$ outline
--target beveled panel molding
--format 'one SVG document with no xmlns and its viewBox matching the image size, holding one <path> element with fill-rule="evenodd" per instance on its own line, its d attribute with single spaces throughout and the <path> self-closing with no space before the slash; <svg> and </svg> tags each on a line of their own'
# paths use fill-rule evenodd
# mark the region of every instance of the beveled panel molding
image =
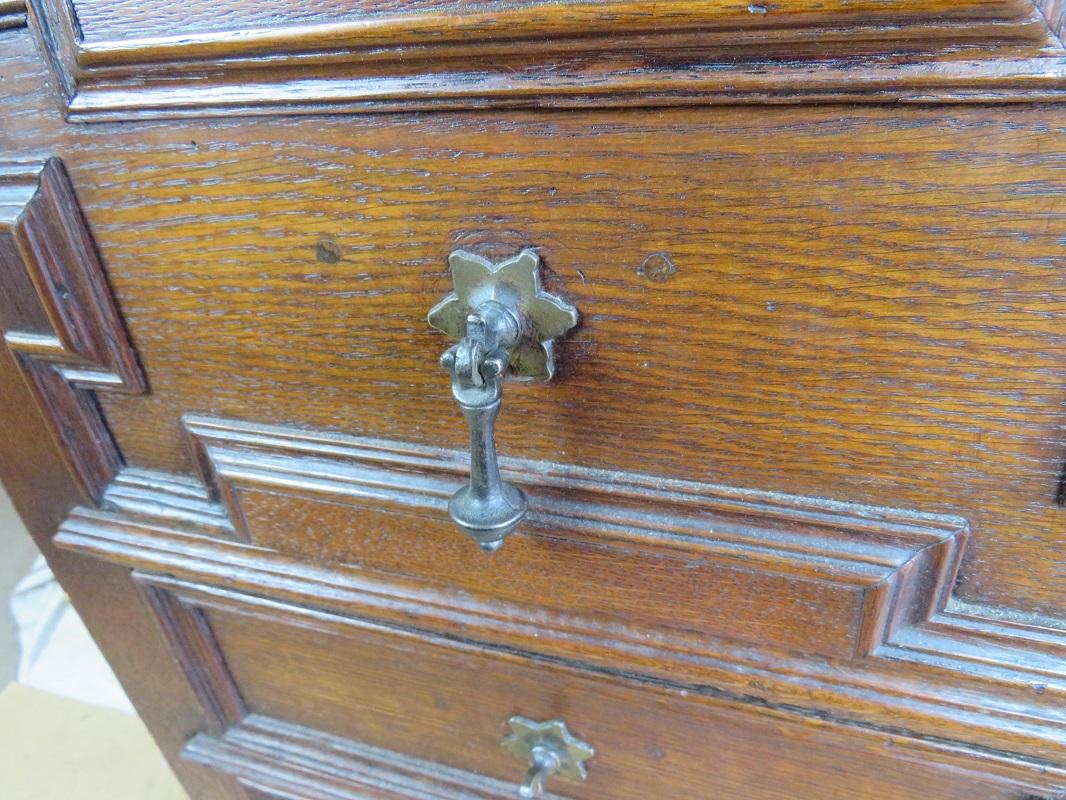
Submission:
<svg viewBox="0 0 1066 800">
<path fill-rule="evenodd" d="M 308 607 L 238 590 L 138 572 L 134 574 L 157 610 L 164 609 L 159 619 L 209 719 L 208 730 L 190 739 L 183 757 L 235 776 L 245 787 L 283 796 L 298 789 L 299 797 L 363 797 L 367 791 L 389 787 L 401 797 L 505 797 L 506 783 L 348 739 L 327 731 L 303 728 L 289 720 L 289 713 L 305 711 L 302 699 L 280 700 L 271 675 L 248 661 L 260 658 L 245 637 L 267 636 L 277 641 L 280 659 L 293 648 L 343 654 L 345 646 L 360 641 L 376 653 L 381 649 L 413 654 L 412 647 L 424 649 L 420 658 L 473 668 L 476 661 L 495 661 L 504 670 L 520 669 L 561 680 L 608 682 L 613 685 L 607 705 L 619 704 L 652 691 L 659 698 L 648 707 L 667 702 L 686 716 L 710 713 L 732 716 L 733 728 L 767 725 L 780 733 L 804 723 L 802 709 L 788 703 L 750 703 L 750 698 L 704 684 L 686 687 L 675 673 L 651 686 L 637 687 L 630 676 L 609 667 L 580 668 L 555 660 L 469 642 L 465 637 L 443 637 L 380 626 L 378 621 L 323 609 L 316 598 Z M 1063 766 L 1024 760 L 1001 749 L 970 749 L 943 736 L 913 736 L 897 725 L 879 727 L 819 714 L 802 739 L 801 747 L 812 747 L 811 736 L 829 747 L 849 746 L 887 759 L 939 764 L 987 785 L 977 796 L 1014 797 L 1016 793 L 1052 791 L 1066 780 Z M 361 675 L 359 658 L 350 653 L 321 661 L 322 680 L 343 682 L 350 669 L 358 687 L 350 690 L 365 700 L 367 676 L 371 684 L 393 656 L 386 652 Z M 241 698 L 242 686 L 252 699 L 236 718 L 217 704 L 218 697 Z M 347 731 L 362 729 L 341 711 L 323 723 Z M 309 690 L 308 703 L 330 702 Z M 506 686 L 518 673 L 492 678 Z M 195 628 L 200 632 L 190 638 L 178 632 Z M 269 711 L 256 708 L 265 696 Z M 748 746 L 742 734 L 736 745 Z M 623 756 L 604 752 L 604 759 Z"/>
<path fill-rule="evenodd" d="M 1066 86 L 1066 54 L 1058 34 L 1059 10 L 1054 0 L 883 0 L 879 2 L 784 0 L 772 3 L 685 0 L 648 4 L 628 0 L 453 3 L 397 9 L 357 0 L 311 11 L 295 1 L 272 4 L 270 13 L 251 4 L 234 9 L 196 0 L 180 7 L 157 0 L 131 8 L 64 0 L 31 0 L 32 16 L 73 119 L 111 119 L 164 115 L 345 111 L 441 108 L 655 105 L 719 103 L 1047 100 L 1060 98 Z"/>
<path fill-rule="evenodd" d="M 61 160 L 53 158 L 44 162 L 22 163 L 0 162 L 0 271 L 5 289 L 0 314 L 5 343 L 18 362 L 61 451 L 79 485 L 89 498 L 97 499 L 122 466 L 122 458 L 93 395 L 94 391 L 144 392 L 146 383 L 109 290 L 105 272 Z"/>
<path fill-rule="evenodd" d="M 182 755 L 191 761 L 234 776 L 258 800 L 285 800 L 295 795 L 305 800 L 342 800 L 384 796 L 441 800 L 513 800 L 516 794 L 514 785 L 490 778 L 344 739 L 260 715 L 249 715 L 241 723 L 230 728 L 221 736 L 200 734 L 190 740 Z"/>
<path fill-rule="evenodd" d="M 1055 765 L 1066 730 L 1066 634 L 1011 610 L 968 607 L 950 598 L 968 529 L 963 519 L 532 462 L 508 461 L 504 471 L 531 494 L 530 525 L 494 558 L 512 559 L 484 571 L 479 550 L 449 529 L 444 504 L 466 470 L 464 454 L 417 446 L 194 416 L 184 422 L 208 491 L 195 490 L 192 483 L 138 470 L 124 470 L 105 495 L 103 509 L 77 509 L 60 528 L 57 544 L 152 573 L 164 573 L 206 585 L 225 585 L 289 603 L 335 609 L 337 613 L 536 652 L 582 664 L 692 686 L 713 686 L 753 702 L 780 704 L 799 714 L 829 708 L 850 724 L 882 725 L 1014 753 Z M 552 604 L 552 585 L 569 595 L 567 608 Z M 625 589 L 625 603 L 610 595 L 612 580 Z"/>
<path fill-rule="evenodd" d="M 445 503 L 467 474 L 467 454 L 419 446 L 188 416 L 184 423 L 205 483 L 225 505 L 237 538 L 317 566 L 351 568 L 378 575 L 405 576 L 530 608 L 554 609 L 553 596 L 566 599 L 565 609 L 607 625 L 626 624 L 701 638 L 723 636 L 753 643 L 771 642 L 782 649 L 848 658 L 867 655 L 890 638 L 892 631 L 931 614 L 953 584 L 967 535 L 966 520 L 636 475 L 533 462 L 507 461 L 502 474 L 531 494 L 531 515 L 507 552 L 496 553 L 488 570 L 466 540 L 456 541 Z"/>
</svg>

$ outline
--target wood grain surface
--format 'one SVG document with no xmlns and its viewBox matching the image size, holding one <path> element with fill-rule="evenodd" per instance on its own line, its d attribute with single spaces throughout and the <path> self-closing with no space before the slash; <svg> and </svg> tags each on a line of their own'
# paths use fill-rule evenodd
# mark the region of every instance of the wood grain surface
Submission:
<svg viewBox="0 0 1066 800">
<path fill-rule="evenodd" d="M 78 50 L 55 48 L 48 15 L 69 7 L 40 1 L 34 29 L 0 32 L 0 160 L 63 159 L 71 182 L 48 184 L 47 223 L 0 240 L 3 265 L 58 252 L 72 228 L 99 253 L 118 306 L 100 317 L 103 273 L 62 256 L 58 273 L 7 269 L 0 395 L 0 471 L 30 526 L 172 759 L 195 731 L 207 731 L 178 768 L 197 799 L 288 795 L 248 777 L 267 760 L 293 776 L 332 749 L 347 752 L 317 770 L 350 769 L 369 746 L 511 781 L 522 770 L 494 749 L 506 715 L 567 716 L 612 757 L 574 797 L 650 796 L 668 780 L 671 796 L 790 797 L 1043 797 L 1064 784 L 1062 681 L 1066 575 L 1060 555 L 1066 490 L 1066 352 L 1062 158 L 1065 106 L 746 108 L 227 118 L 65 125 L 50 79 L 69 100 L 79 91 Z M 425 324 L 425 311 L 451 287 L 445 257 L 457 246 L 497 259 L 529 246 L 545 261 L 547 287 L 580 307 L 583 325 L 560 346 L 560 374 L 551 385 L 507 385 L 499 438 L 511 476 L 536 487 L 539 518 L 501 559 L 467 563 L 452 545 L 440 505 L 467 437 L 437 358 L 447 344 Z M 62 345 L 29 354 L 82 389 L 148 378 L 149 395 L 78 397 L 96 417 L 109 473 L 125 466 L 94 508 L 103 481 L 80 478 L 65 438 L 49 437 L 33 406 L 62 423 L 63 410 L 31 399 L 15 364 L 43 333 Z M 357 492 L 442 514 L 432 522 L 337 503 Z M 971 24 L 1031 24 L 996 2 L 955 4 Z M 685 546 L 692 568 L 676 581 L 667 564 L 686 522 L 715 529 Z M 155 88 L 191 114 L 212 111 L 180 85 L 195 69 Z M 389 466 L 361 464 L 356 436 L 390 439 Z M 56 311 L 71 294 L 90 330 L 67 336 Z M 429 20 L 433 6 L 365 4 L 364 11 Z M 34 186 L 0 187 L 0 210 L 28 206 Z M 320 796 L 367 796 L 361 787 L 314 784 Z M 690 515 L 677 486 L 714 495 Z M 538 549 L 569 525 L 577 532 L 547 558 Z M 738 496 L 762 498 L 735 519 L 722 503 Z M 117 79 L 116 107 L 143 110 L 146 95 L 126 96 Z M 420 524 L 422 552 L 406 561 L 402 546 Z M 633 86 L 662 90 L 662 76 L 636 71 Z M 281 24 L 290 5 L 245 11 Z M 1045 2 L 1039 25 L 1054 28 L 1061 9 Z M 746 563 L 736 570 L 722 548 L 743 546 Z M 385 757 L 374 775 L 393 776 L 401 758 Z M 820 529 L 802 514 L 840 512 Z M 930 87 L 918 62 L 911 89 Z M 731 5 L 683 4 L 726 15 Z M 920 518 L 934 529 L 900 535 Z M 414 783 L 387 796 L 420 796 Z M 939 3 L 892 4 L 935 12 Z"/>
<path fill-rule="evenodd" d="M 505 476 L 529 494 L 532 514 L 488 566 L 468 539 L 456 535 L 445 504 L 469 475 L 469 454 L 385 440 L 365 440 L 187 416 L 183 421 L 207 488 L 226 510 L 230 526 L 217 533 L 292 557 L 308 566 L 382 576 L 454 592 L 461 605 L 477 605 L 485 614 L 509 605 L 518 618 L 534 609 L 560 621 L 557 626 L 599 633 L 627 625 L 656 636 L 687 638 L 695 646 L 724 637 L 765 647 L 850 659 L 870 655 L 904 627 L 940 612 L 954 582 L 969 530 L 964 519 L 678 481 L 640 474 L 597 471 L 546 462 L 508 462 Z M 159 476 L 128 470 L 103 502 L 151 525 L 188 520 L 188 503 L 178 515 L 167 515 Z"/>
<path fill-rule="evenodd" d="M 716 618 L 698 621 L 711 633 L 685 632 L 679 623 L 691 617 L 685 601 L 692 567 L 676 569 L 678 621 L 649 625 L 648 592 L 638 571 L 592 550 L 592 557 L 561 569 L 557 559 L 588 540 L 577 530 L 574 543 L 545 535 L 543 520 L 535 519 L 500 560 L 467 562 L 453 580 L 419 573 L 424 551 L 438 550 L 445 565 L 450 551 L 474 547 L 455 535 L 449 540 L 430 523 L 372 522 L 357 534 L 365 551 L 385 540 L 412 553 L 413 571 L 381 570 L 379 558 L 336 564 L 286 546 L 279 553 L 261 545 L 207 537 L 177 517 L 151 512 L 152 497 L 143 491 L 140 511 L 125 496 L 122 510 L 78 508 L 65 520 L 54 540 L 60 547 L 136 569 L 150 582 L 164 573 L 208 593 L 235 590 L 266 598 L 265 603 L 294 605 L 528 653 L 597 671 L 606 670 L 697 692 L 707 687 L 757 708 L 771 707 L 799 718 L 830 721 L 850 730 L 890 730 L 914 740 L 936 738 L 975 769 L 996 771 L 1014 779 L 1066 783 L 1063 761 L 1063 640 L 1048 630 L 970 608 L 942 609 L 951 584 L 933 573 L 952 553 L 919 553 L 895 583 L 898 606 L 868 651 L 854 654 L 820 654 L 806 614 L 817 611 L 818 601 L 794 616 L 788 606 L 798 594 L 786 581 L 776 595 L 760 595 L 754 587 L 766 588 L 755 564 L 731 576 L 720 571 L 706 593 L 751 591 L 751 597 L 721 606 Z M 322 523 L 325 508 L 341 499 L 337 492 L 321 493 L 323 484 L 343 481 L 339 469 L 330 477 L 305 475 L 291 479 L 324 497 L 314 516 L 290 493 L 293 529 Z M 210 654 L 192 623 L 173 624 L 170 611 L 161 615 L 172 638 L 193 642 L 181 649 Z M 773 618 L 763 627 L 761 641 L 745 640 L 743 623 L 758 610 Z M 807 565 L 778 553 L 781 570 L 795 587 Z M 582 588 L 567 579 L 566 568 L 611 574 L 609 586 L 597 575 Z M 504 592 L 507 571 L 520 572 L 525 596 L 511 599 Z M 198 686 L 220 659 L 202 656 L 189 681 Z M 855 548 L 874 551 L 881 520 Z M 780 631 L 812 637 L 810 646 L 780 641 Z M 627 618 L 610 611 L 627 596 L 634 608 Z M 204 708 L 219 709 L 216 689 L 202 693 Z M 555 533 L 568 535 L 566 517 L 555 520 Z M 802 539 L 809 527 L 791 529 Z M 600 538 L 601 552 L 611 543 Z M 247 460 L 243 472 L 255 471 Z"/>
<path fill-rule="evenodd" d="M 13 350 L 6 346 L 0 349 L 0 479 L 29 532 L 98 644 L 166 756 L 179 773 L 186 788 L 194 797 L 215 800 L 244 800 L 243 791 L 229 778 L 179 759 L 179 753 L 189 736 L 202 728 L 204 720 L 184 675 L 176 666 L 151 613 L 132 582 L 129 569 L 57 550 L 52 543 L 57 528 L 73 507 L 95 501 L 71 464 L 71 453 L 60 450 L 51 425 Z M 4 273 L 4 290 L 0 295 L 5 320 L 10 320 L 11 301 L 32 299 L 33 293 L 12 297 L 11 273 Z M 37 244 L 62 250 L 70 242 L 44 239 Z M 33 197 L 33 186 L 21 195 L 28 200 Z M 37 233 L 55 233 L 56 228 L 46 226 Z M 23 313 L 34 314 L 33 309 L 23 307 Z M 12 196 L 5 192 L 3 206 Z M 36 319 L 45 320 L 38 308 Z"/>
<path fill-rule="evenodd" d="M 432 26 L 450 36 L 467 39 L 502 37 L 511 39 L 575 33 L 584 36 L 596 33 L 651 30 L 772 28 L 868 20 L 879 20 L 896 24 L 918 20 L 1019 21 L 1030 17 L 1034 6 L 1031 0 L 782 0 L 761 13 L 735 0 L 670 0 L 663 2 L 552 0 L 362 0 L 273 0 L 266 2 L 211 3 L 206 0 L 119 0 L 105 4 L 91 0 L 71 1 L 85 42 L 126 39 L 147 39 L 221 33 L 240 29 L 285 30 L 291 27 L 347 23 L 360 41 L 372 41 L 379 30 L 391 31 L 400 39 Z"/>
<path fill-rule="evenodd" d="M 773 800 L 788 797 L 913 799 L 918 787 L 938 798 L 1017 800 L 1026 792 L 1026 781 L 998 779 L 994 767 L 980 776 L 937 745 L 887 734 L 852 731 L 845 735 L 831 723 L 800 725 L 771 708 L 755 709 L 713 692 L 634 683 L 624 675 L 572 670 L 560 664 L 453 640 L 389 630 L 368 622 L 271 602 L 227 590 L 206 590 L 174 580 L 146 578 L 153 590 L 174 595 L 189 614 L 203 615 L 228 668 L 228 682 L 239 690 L 252 715 L 246 722 L 252 730 L 266 728 L 282 746 L 268 752 L 276 771 L 295 742 L 282 741 L 294 724 L 305 728 L 303 752 L 343 754 L 345 739 L 503 781 L 517 782 L 526 767 L 500 748 L 508 717 L 517 714 L 537 720 L 563 718 L 577 735 L 597 748 L 586 783 L 556 779 L 549 782 L 551 790 L 579 800 L 627 800 L 655 795 L 673 798 L 740 797 Z M 216 766 L 240 773 L 233 755 L 215 759 Z M 204 741 L 193 742 L 195 760 L 203 761 Z M 239 741 L 243 730 L 234 726 L 229 735 Z M 1039 777 L 1028 790 L 1041 788 Z M 319 740 L 307 747 L 312 732 Z M 340 796 L 363 797 L 362 791 Z M 399 797 L 421 796 L 401 791 Z"/>
<path fill-rule="evenodd" d="M 1059 9 L 1027 0 L 872 0 L 860 2 L 790 0 L 774 3 L 674 0 L 670 2 L 368 2 L 176 3 L 169 1 L 70 4 L 69 0 L 32 0 L 31 20 L 53 66 L 68 114 L 77 119 L 115 119 L 164 116 L 301 112 L 500 107 L 551 107 L 904 100 L 909 102 L 1057 99 L 1066 91 L 1066 51 L 1058 34 Z"/>
<path fill-rule="evenodd" d="M 55 150 L 65 158 L 154 390 L 150 397 L 103 401 L 127 460 L 145 467 L 188 472 L 179 417 L 192 411 L 462 447 L 465 435 L 436 360 L 445 343 L 424 324 L 424 312 L 448 289 L 445 256 L 456 245 L 496 255 L 535 245 L 550 270 L 548 282 L 581 308 L 584 327 L 562 346 L 562 375 L 550 386 L 508 386 L 499 428 L 504 454 L 961 515 L 971 520 L 974 535 L 960 587 L 962 597 L 1050 616 L 1065 610 L 1062 562 L 1054 557 L 1062 526 L 1064 315 L 1060 147 L 1063 125 L 1058 107 L 939 109 L 656 111 L 629 117 L 611 113 L 276 119 L 66 127 L 48 103 L 42 65 L 24 32 L 5 35 L 2 148 L 13 155 Z M 651 276 L 640 265 L 654 253 L 667 253 L 675 271 Z"/>
<path fill-rule="evenodd" d="M 46 161 L 10 162 L 0 160 L 0 276 L 6 292 L 0 312 L 5 345 L 12 351 L 79 483 L 90 497 L 98 499 L 123 463 L 92 393 L 97 390 L 140 393 L 146 390 L 144 379 L 117 311 L 98 254 L 61 161 L 53 158 Z"/>
</svg>

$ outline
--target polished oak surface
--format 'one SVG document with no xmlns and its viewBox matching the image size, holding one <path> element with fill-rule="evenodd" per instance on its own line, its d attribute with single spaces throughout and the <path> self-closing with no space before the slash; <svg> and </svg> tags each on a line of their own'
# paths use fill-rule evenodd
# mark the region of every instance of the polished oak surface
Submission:
<svg viewBox="0 0 1066 800">
<path fill-rule="evenodd" d="M 1064 186 L 1055 169 L 1063 128 L 1053 108 L 883 110 L 660 112 L 645 116 L 591 115 L 293 119 L 256 123 L 183 122 L 137 127 L 64 126 L 46 104 L 39 59 L 11 36 L 24 55 L 11 63 L 3 146 L 10 153 L 47 149 L 64 155 L 98 239 L 117 296 L 155 391 L 137 399 L 103 398 L 117 441 L 132 464 L 187 473 L 190 465 L 178 427 L 183 413 L 203 412 L 462 447 L 465 439 L 436 360 L 441 340 L 424 323 L 424 313 L 450 286 L 445 257 L 454 245 L 508 254 L 532 242 L 550 270 L 548 281 L 585 311 L 581 329 L 561 344 L 561 378 L 554 386 L 511 386 L 497 435 L 506 454 L 966 516 L 976 530 L 961 590 L 966 597 L 1052 615 L 1066 610 L 1056 560 L 1026 555 L 1054 550 L 1063 514 L 1056 500 L 1062 468 L 1063 258 L 1055 211 Z M 666 252 L 675 271 L 642 276 L 644 259 Z"/>
<path fill-rule="evenodd" d="M 600 750 L 586 785 L 557 784 L 567 797 L 642 797 L 666 780 L 670 797 L 1055 797 L 1066 785 L 1066 608 L 1062 568 L 1064 319 L 1060 155 L 1065 115 L 1052 97 L 1058 61 L 1056 4 L 922 2 L 744 8 L 722 3 L 675 3 L 677 35 L 656 4 L 517 4 L 355 3 L 232 5 L 154 3 L 78 4 L 31 2 L 29 26 L 0 33 L 0 321 L 6 344 L 0 371 L 0 471 L 24 517 L 195 798 L 507 797 L 524 770 L 497 749 L 508 716 L 559 717 Z M 546 288 L 581 308 L 582 325 L 559 344 L 559 375 L 551 384 L 508 385 L 498 432 L 505 474 L 531 495 L 531 518 L 495 557 L 484 556 L 446 520 L 445 501 L 466 475 L 465 437 L 425 314 L 452 286 L 445 257 L 459 247 L 497 261 L 528 246 L 544 260 Z M 658 102 L 717 102 L 713 93 L 670 94 L 685 47 L 709 53 L 728 35 L 756 61 L 797 36 L 818 43 L 788 64 L 759 62 L 759 85 L 792 106 L 618 110 L 584 73 L 558 83 L 530 71 L 501 93 L 525 109 L 441 111 L 482 104 L 478 91 L 453 93 L 440 71 L 446 52 L 512 47 L 518 64 L 563 63 L 562 51 L 658 54 L 663 70 L 630 71 Z M 989 84 L 960 72 L 964 52 L 972 68 L 1003 77 L 1023 54 L 1036 82 L 1000 81 L 1009 105 L 812 106 L 781 69 L 826 69 L 846 84 L 872 86 L 885 63 L 896 64 L 891 91 L 931 99 L 923 75 L 939 75 L 942 100 L 978 100 Z M 400 115 L 261 114 L 353 110 L 320 94 L 342 75 L 381 89 L 398 62 L 422 94 Z M 744 85 L 740 58 L 714 79 Z M 380 49 L 341 68 L 356 41 Z M 535 110 L 570 97 L 581 111 Z M 323 79 L 300 83 L 298 61 Z M 441 44 L 408 52 L 422 34 Z M 269 51 L 270 67 L 240 60 Z"/>
<path fill-rule="evenodd" d="M 551 788 L 570 798 L 704 798 L 708 784 L 727 797 L 779 798 L 785 785 L 794 796 L 912 798 L 917 780 L 938 798 L 1018 798 L 1010 784 L 969 774 L 954 763 L 935 764 L 938 757 L 888 736 L 863 734 L 841 737 L 832 730 L 798 725 L 768 708 L 755 714 L 727 698 L 664 685 L 648 688 L 619 675 L 582 673 L 560 665 L 442 639 L 389 632 L 361 622 L 312 611 L 269 605 L 258 599 L 225 592 L 206 592 L 173 581 L 149 581 L 158 603 L 173 603 L 175 595 L 182 598 L 182 614 L 201 614 L 228 666 L 227 678 L 243 695 L 241 718 L 258 727 L 279 720 L 377 748 L 392 750 L 464 771 L 475 787 L 482 776 L 497 780 L 493 797 L 507 797 L 505 785 L 516 782 L 526 767 L 499 747 L 509 716 L 571 719 L 576 733 L 596 747 L 587 783 L 558 779 Z M 210 762 L 219 745 L 202 740 L 193 744 L 197 758 Z M 758 776 L 750 771 L 755 762 L 761 765 Z"/>
<path fill-rule="evenodd" d="M 291 2 L 175 2 L 160 0 L 109 3 L 31 0 L 32 13 L 69 114 L 76 119 L 128 119 L 137 117 L 418 109 L 640 106 L 736 103 L 998 101 L 1021 102 L 1060 98 L 1066 83 L 1061 4 L 1056 0 L 872 0 L 861 2 L 790 0 L 769 3 L 704 0 L 564 2 Z"/>
</svg>

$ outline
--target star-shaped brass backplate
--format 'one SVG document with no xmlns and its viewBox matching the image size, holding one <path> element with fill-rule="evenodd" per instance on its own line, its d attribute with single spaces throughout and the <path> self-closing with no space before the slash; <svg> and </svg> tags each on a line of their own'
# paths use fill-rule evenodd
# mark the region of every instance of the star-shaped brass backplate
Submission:
<svg viewBox="0 0 1066 800">
<path fill-rule="evenodd" d="M 533 249 L 525 249 L 515 256 L 495 264 L 477 255 L 461 250 L 452 252 L 448 258 L 455 290 L 431 309 L 428 315 L 429 325 L 457 340 L 465 337 L 468 316 L 486 301 L 495 300 L 518 314 L 522 324 L 522 337 L 510 353 L 510 374 L 520 378 L 549 380 L 554 372 L 553 341 L 577 325 L 578 313 L 574 306 L 543 290 L 540 280 L 540 258 Z"/>
<path fill-rule="evenodd" d="M 538 722 L 519 716 L 513 716 L 507 721 L 512 732 L 501 741 L 501 748 L 528 763 L 535 747 L 547 744 L 560 756 L 557 773 L 562 776 L 578 780 L 585 780 L 587 776 L 586 761 L 594 756 L 595 751 L 592 746 L 578 739 L 571 734 L 565 722 L 558 720 Z"/>
</svg>

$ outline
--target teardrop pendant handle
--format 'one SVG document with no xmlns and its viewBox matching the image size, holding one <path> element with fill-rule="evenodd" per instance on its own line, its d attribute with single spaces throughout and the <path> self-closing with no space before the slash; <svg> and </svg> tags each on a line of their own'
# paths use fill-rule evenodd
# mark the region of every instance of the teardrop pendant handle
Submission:
<svg viewBox="0 0 1066 800">
<path fill-rule="evenodd" d="M 528 248 L 510 259 L 495 264 L 465 251 L 454 251 L 449 258 L 455 291 L 435 306 L 427 315 L 430 325 L 460 341 L 441 356 L 441 365 L 451 374 L 453 395 L 467 421 L 470 434 L 471 466 L 469 482 L 452 496 L 448 510 L 453 521 L 486 552 L 495 552 L 525 516 L 529 504 L 522 489 L 501 479 L 493 430 L 501 407 L 504 377 L 550 380 L 554 372 L 553 341 L 578 324 L 578 309 L 545 291 L 540 286 L 540 258 Z"/>
</svg>

